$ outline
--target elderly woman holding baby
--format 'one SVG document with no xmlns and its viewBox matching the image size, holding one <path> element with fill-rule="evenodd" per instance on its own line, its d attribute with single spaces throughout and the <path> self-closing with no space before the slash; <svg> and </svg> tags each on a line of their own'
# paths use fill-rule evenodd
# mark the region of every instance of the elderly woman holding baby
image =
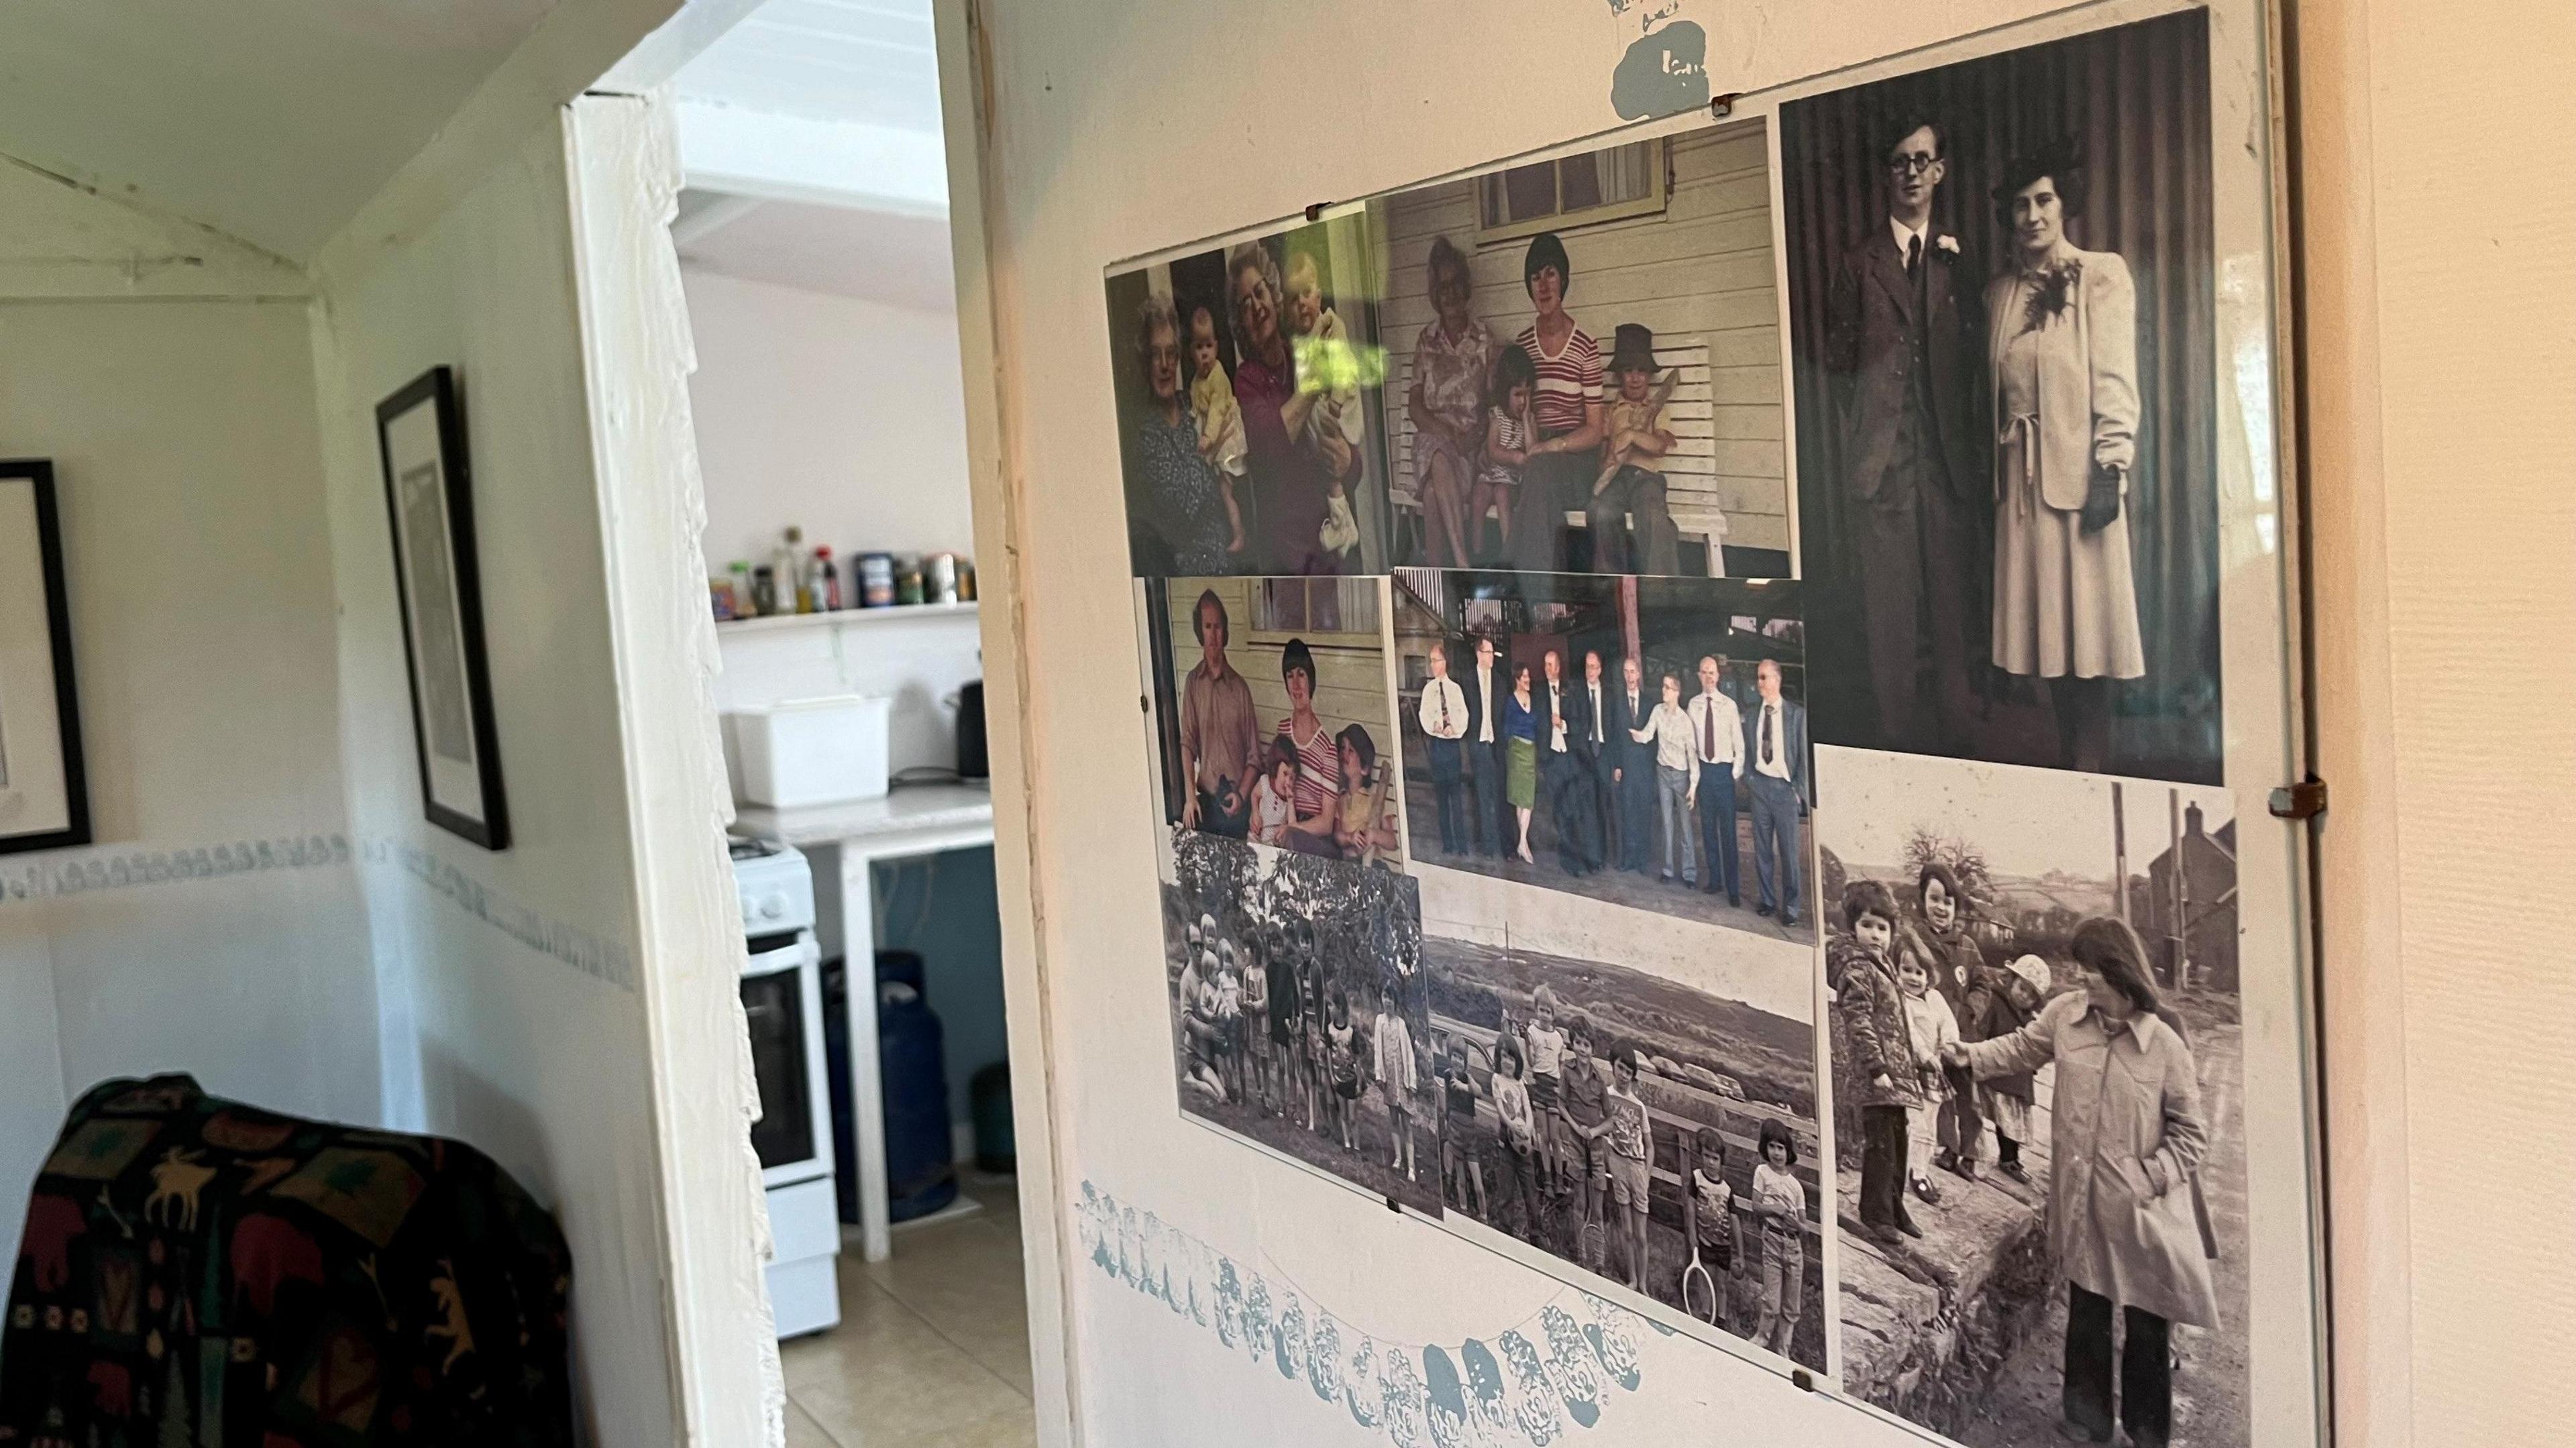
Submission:
<svg viewBox="0 0 2576 1448">
<path fill-rule="evenodd" d="M 1261 241 L 1247 241 L 1228 253 L 1227 292 L 1239 359 L 1232 386 L 1243 415 L 1248 467 L 1259 520 L 1254 549 L 1261 567 L 1274 574 L 1303 575 L 1340 573 L 1346 559 L 1323 541 L 1335 494 L 1358 474 L 1359 453 L 1342 428 L 1313 425 L 1310 415 L 1329 395 L 1321 389 L 1300 389 L 1294 345 L 1283 323 L 1286 294 L 1279 257 Z"/>
</svg>

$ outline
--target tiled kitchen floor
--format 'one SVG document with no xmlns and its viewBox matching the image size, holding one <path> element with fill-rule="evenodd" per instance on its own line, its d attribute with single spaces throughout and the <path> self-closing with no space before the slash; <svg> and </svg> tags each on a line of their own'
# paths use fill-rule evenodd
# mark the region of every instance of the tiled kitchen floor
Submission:
<svg viewBox="0 0 2576 1448">
<path fill-rule="evenodd" d="M 1013 1182 L 969 1180 L 968 1191 L 987 1207 L 977 1215 L 896 1234 L 891 1261 L 866 1265 L 853 1249 L 839 1259 L 843 1322 L 834 1330 L 784 1343 L 781 1356 L 789 1395 L 788 1448 L 1024 1448 L 1035 1440 L 1017 1199 Z"/>
</svg>

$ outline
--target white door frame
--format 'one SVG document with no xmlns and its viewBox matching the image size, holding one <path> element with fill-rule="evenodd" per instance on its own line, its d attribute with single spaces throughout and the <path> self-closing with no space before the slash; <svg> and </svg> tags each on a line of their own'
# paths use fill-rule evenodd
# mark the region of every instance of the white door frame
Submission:
<svg viewBox="0 0 2576 1448">
<path fill-rule="evenodd" d="M 995 264 L 988 237 L 1000 227 L 984 160 L 993 143 L 983 0 L 933 0 L 950 191 L 949 196 L 985 677 L 985 712 L 991 760 L 996 864 L 1037 1436 L 1041 1448 L 1073 1448 L 1082 1441 L 1073 1358 L 1076 1336 L 1067 1295 L 1069 1253 L 1079 1250 L 1062 1182 L 1068 1174 L 1056 1154 L 1052 1011 L 1035 854 L 1041 847 L 1038 777 L 1024 745 L 1023 709 L 1029 696 L 1020 559 L 1029 520 L 1025 442 L 1007 400 L 1017 391 L 1017 373 L 1004 371 L 1002 357 L 1021 355 L 1002 332 L 1019 309 L 1003 305 L 1017 284 L 1016 272 Z"/>
<path fill-rule="evenodd" d="M 668 1329 L 689 1444 L 783 1443 L 783 1392 L 760 1262 L 767 1252 L 766 1212 L 746 1127 L 750 1071 L 736 976 L 743 940 L 735 895 L 712 837 L 733 815 L 715 728 L 711 683 L 718 659 L 699 546 L 705 511 L 686 385 L 695 362 L 670 225 L 682 178 L 668 93 L 594 94 L 575 101 L 568 134 L 576 195 L 577 259 L 632 794 L 646 976 L 672 1305 Z M 1023 755 L 1020 710 L 1026 695 L 1017 546 L 1027 517 L 1021 442 L 1007 422 L 995 296 L 1013 284 L 989 265 L 981 29 L 974 0 L 935 0 L 982 633 L 1005 990 L 1037 1439 L 1048 1448 L 1078 1445 L 1064 1254 L 1072 1238 L 1055 1155 L 1050 1016 L 1032 853 L 1037 847 L 1035 787 Z"/>
</svg>

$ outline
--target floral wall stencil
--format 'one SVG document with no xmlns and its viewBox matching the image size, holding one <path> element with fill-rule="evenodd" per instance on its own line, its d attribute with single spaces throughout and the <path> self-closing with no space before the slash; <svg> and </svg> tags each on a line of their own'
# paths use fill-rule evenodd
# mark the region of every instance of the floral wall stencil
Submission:
<svg viewBox="0 0 2576 1448">
<path fill-rule="evenodd" d="M 1634 1392 L 1642 1382 L 1636 1331 L 1673 1335 L 1670 1330 L 1595 1296 L 1569 1289 L 1523 1320 L 1453 1345 L 1383 1342 L 1341 1324 L 1323 1304 L 1305 1299 L 1292 1284 L 1264 1276 L 1085 1180 L 1076 1209 L 1083 1253 L 1098 1272 L 1156 1301 L 1245 1356 L 1247 1369 L 1274 1372 L 1284 1389 L 1304 1388 L 1322 1402 L 1339 1406 L 1362 1428 L 1379 1430 L 1394 1448 L 1542 1448 L 1600 1423 L 1614 1393 Z"/>
</svg>

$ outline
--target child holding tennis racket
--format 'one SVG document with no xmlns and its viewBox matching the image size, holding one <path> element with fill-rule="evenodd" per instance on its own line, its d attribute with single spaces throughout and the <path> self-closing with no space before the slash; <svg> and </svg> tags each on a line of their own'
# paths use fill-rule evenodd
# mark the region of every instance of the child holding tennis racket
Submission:
<svg viewBox="0 0 2576 1448">
<path fill-rule="evenodd" d="M 1685 1310 L 1716 1326 L 1727 1327 L 1730 1317 L 1729 1290 L 1736 1262 L 1732 1188 L 1726 1177 L 1726 1145 L 1715 1127 L 1700 1127 L 1694 1137 L 1694 1159 L 1683 1198 L 1685 1234 L 1692 1256 L 1682 1275 L 1680 1297 Z"/>
</svg>

